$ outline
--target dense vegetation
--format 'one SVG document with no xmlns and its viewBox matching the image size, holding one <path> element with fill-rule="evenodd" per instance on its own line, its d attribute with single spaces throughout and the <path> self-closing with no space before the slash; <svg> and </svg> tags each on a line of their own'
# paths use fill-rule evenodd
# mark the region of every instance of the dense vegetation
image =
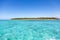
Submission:
<svg viewBox="0 0 60 40">
<path fill-rule="evenodd" d="M 10 20 L 58 20 L 58 18 L 51 17 L 53 18 L 47 17 L 42 17 L 40 18 L 13 18 Z"/>
</svg>

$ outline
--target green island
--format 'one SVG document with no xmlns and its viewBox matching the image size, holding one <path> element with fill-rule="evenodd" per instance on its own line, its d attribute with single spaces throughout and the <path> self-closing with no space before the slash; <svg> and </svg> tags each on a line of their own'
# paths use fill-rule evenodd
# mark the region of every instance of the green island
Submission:
<svg viewBox="0 0 60 40">
<path fill-rule="evenodd" d="M 35 18 L 11 18 L 11 20 L 59 20 L 59 18 L 51 17 L 39 17 Z"/>
</svg>

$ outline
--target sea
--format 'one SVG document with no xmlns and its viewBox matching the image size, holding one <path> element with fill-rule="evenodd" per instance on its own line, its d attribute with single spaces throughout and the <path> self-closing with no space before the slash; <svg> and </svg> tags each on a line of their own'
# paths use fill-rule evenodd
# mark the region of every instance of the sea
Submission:
<svg viewBox="0 0 60 40">
<path fill-rule="evenodd" d="M 60 40 L 60 20 L 0 20 L 0 40 Z"/>
</svg>

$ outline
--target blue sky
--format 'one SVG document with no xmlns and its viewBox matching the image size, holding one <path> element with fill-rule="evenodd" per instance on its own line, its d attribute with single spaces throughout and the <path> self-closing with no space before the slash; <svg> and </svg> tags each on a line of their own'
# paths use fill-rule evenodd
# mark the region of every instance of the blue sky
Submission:
<svg viewBox="0 0 60 40">
<path fill-rule="evenodd" d="M 21 17 L 59 17 L 60 19 L 60 0 L 0 0 L 0 19 L 7 19 Z"/>
</svg>

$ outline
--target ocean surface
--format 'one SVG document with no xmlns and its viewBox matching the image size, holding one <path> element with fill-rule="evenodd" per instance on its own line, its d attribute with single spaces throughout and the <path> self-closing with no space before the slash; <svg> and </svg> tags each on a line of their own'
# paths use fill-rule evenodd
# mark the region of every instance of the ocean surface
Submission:
<svg viewBox="0 0 60 40">
<path fill-rule="evenodd" d="M 60 40 L 60 20 L 0 20 L 0 40 Z"/>
</svg>

